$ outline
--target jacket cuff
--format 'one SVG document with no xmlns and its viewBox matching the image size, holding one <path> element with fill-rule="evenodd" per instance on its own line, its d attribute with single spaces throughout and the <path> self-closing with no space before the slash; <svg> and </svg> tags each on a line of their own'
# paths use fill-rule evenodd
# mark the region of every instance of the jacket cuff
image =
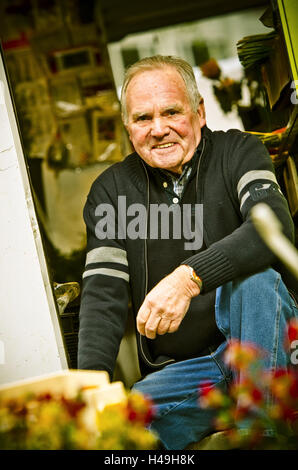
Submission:
<svg viewBox="0 0 298 470">
<path fill-rule="evenodd" d="M 202 293 L 206 293 L 232 280 L 235 276 L 235 271 L 228 258 L 222 253 L 211 247 L 183 261 L 181 264 L 185 264 L 191 266 L 195 271 L 197 275 L 201 278 L 203 285 Z"/>
</svg>

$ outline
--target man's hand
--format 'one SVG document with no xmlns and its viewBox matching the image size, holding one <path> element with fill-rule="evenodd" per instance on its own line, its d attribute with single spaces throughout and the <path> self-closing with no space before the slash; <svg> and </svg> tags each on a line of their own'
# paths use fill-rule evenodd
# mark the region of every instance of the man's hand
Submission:
<svg viewBox="0 0 298 470">
<path fill-rule="evenodd" d="M 196 283 L 190 279 L 189 270 L 187 266 L 181 265 L 170 274 L 161 280 L 147 295 L 142 305 L 139 310 L 137 317 L 137 328 L 140 334 L 144 335 L 150 339 L 154 339 L 157 334 L 162 335 L 166 333 L 173 333 L 178 329 L 189 307 L 191 299 L 199 294 L 200 290 Z"/>
</svg>

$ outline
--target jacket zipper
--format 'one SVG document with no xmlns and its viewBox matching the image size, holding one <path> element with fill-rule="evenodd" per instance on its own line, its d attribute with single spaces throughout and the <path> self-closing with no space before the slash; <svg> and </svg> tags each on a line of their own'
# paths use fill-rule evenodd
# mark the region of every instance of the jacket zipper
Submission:
<svg viewBox="0 0 298 470">
<path fill-rule="evenodd" d="M 148 267 L 147 246 L 148 224 L 148 211 L 150 198 L 149 185 L 149 178 L 147 170 L 142 160 L 142 164 L 146 175 L 147 183 L 147 207 L 146 230 L 146 237 L 144 240 L 144 247 L 145 269 L 145 281 L 144 298 L 146 297 L 148 289 Z M 162 362 L 158 364 L 152 363 L 147 357 L 144 351 L 142 341 L 142 336 L 138 333 L 141 353 L 143 358 L 147 364 L 154 368 L 159 368 L 167 364 L 175 362 L 174 358 L 166 361 Z M 197 169 L 196 180 L 196 194 L 198 189 L 198 176 L 201 162 L 205 147 L 205 139 L 203 139 L 203 147 L 200 156 Z"/>
<path fill-rule="evenodd" d="M 196 195 L 198 192 L 198 177 L 200 169 L 201 162 L 202 158 L 205 148 L 205 140 L 203 137 L 203 142 L 202 149 L 199 159 L 197 168 L 196 181 Z M 199 202 L 200 204 L 200 199 Z"/>
<path fill-rule="evenodd" d="M 203 201 L 203 199 L 202 190 L 201 190 L 199 195 L 199 188 L 198 180 L 201 164 L 203 158 L 203 154 L 205 149 L 206 141 L 204 137 L 203 140 L 203 144 L 201 154 L 198 163 L 196 178 L 196 193 L 200 197 L 197 197 L 197 201 L 200 205 Z M 204 223 L 204 217 L 203 219 L 203 231 L 205 242 L 205 243 L 208 247 L 210 244 L 208 235 L 207 230 Z M 202 184 L 199 186 L 202 188 Z"/>
<path fill-rule="evenodd" d="M 144 298 L 146 297 L 148 289 L 148 270 L 147 247 L 148 224 L 148 212 L 150 196 L 149 191 L 149 178 L 147 170 L 142 160 L 142 164 L 146 175 L 147 183 L 147 207 L 146 230 L 146 237 L 144 240 L 144 247 L 145 269 L 145 279 Z M 167 361 L 162 362 L 157 364 L 151 362 L 146 355 L 143 348 L 143 337 L 138 332 L 141 353 L 143 360 L 153 368 L 159 368 L 169 363 L 174 362 L 174 359 L 170 359 Z"/>
</svg>

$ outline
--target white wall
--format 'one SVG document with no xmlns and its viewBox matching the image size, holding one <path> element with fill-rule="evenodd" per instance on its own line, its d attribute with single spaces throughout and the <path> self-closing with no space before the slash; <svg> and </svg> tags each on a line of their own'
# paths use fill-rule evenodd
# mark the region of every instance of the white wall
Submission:
<svg viewBox="0 0 298 470">
<path fill-rule="evenodd" d="M 24 159 L 2 60 L 0 56 L 0 222 L 1 226 L 0 235 L 0 384 L 6 383 L 21 379 L 45 374 L 67 368 L 65 353 L 43 250 Z"/>
</svg>

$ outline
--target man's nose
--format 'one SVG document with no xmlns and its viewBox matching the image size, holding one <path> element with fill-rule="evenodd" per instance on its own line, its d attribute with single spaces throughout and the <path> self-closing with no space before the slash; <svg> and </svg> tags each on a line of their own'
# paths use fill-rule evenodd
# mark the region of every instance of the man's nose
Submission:
<svg viewBox="0 0 298 470">
<path fill-rule="evenodd" d="M 152 120 L 152 122 L 151 135 L 158 138 L 163 137 L 163 136 L 168 134 L 169 132 L 169 127 L 167 122 L 166 119 L 159 117 L 157 117 Z"/>
</svg>

